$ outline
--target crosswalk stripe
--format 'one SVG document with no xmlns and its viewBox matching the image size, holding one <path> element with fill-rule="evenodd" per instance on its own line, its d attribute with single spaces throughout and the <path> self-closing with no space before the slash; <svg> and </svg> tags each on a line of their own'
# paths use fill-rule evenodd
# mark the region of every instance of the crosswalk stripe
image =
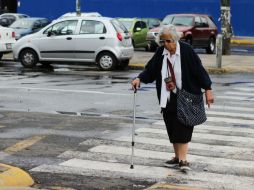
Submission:
<svg viewBox="0 0 254 190">
<path fill-rule="evenodd" d="M 189 183 L 194 182 L 200 182 L 203 187 L 216 187 L 216 189 L 225 189 L 225 187 L 233 187 L 233 189 L 243 189 L 243 187 L 246 189 L 253 189 L 253 178 L 249 177 L 241 176 L 241 177 L 234 175 L 228 175 L 215 173 L 203 172 L 196 172 L 192 171 L 189 175 L 184 175 L 179 172 L 175 170 L 163 168 L 161 169 L 165 169 L 168 174 L 165 179 L 164 175 L 161 179 L 161 174 L 155 178 L 150 178 L 146 176 L 139 177 L 143 180 L 154 181 L 152 182 L 159 181 L 169 180 L 174 179 L 180 179 Z M 85 169 L 79 167 L 75 167 L 56 165 L 42 165 L 29 171 L 36 172 L 57 173 L 61 174 L 63 173 L 68 174 L 72 174 L 85 176 L 106 177 L 112 178 L 127 177 L 134 179 L 136 176 L 131 173 L 115 172 L 99 170 Z M 140 168 L 134 167 L 135 171 Z"/>
<path fill-rule="evenodd" d="M 253 97 L 253 93 L 248 93 L 244 92 L 246 93 L 242 92 L 230 91 L 226 92 L 223 94 L 234 95 L 246 96 L 250 96 Z"/>
<path fill-rule="evenodd" d="M 232 165 L 235 167 L 239 167 L 249 169 L 250 171 L 254 171 L 254 168 L 253 161 L 246 161 L 229 159 L 223 158 L 213 157 L 212 159 L 208 159 L 208 157 L 202 156 L 192 155 L 188 155 L 188 160 L 190 160 L 190 162 L 194 162 L 203 163 L 220 166 L 228 167 L 232 167 Z M 127 155 L 131 155 L 131 148 L 121 147 L 116 146 L 100 145 L 89 149 L 90 152 L 104 153 L 117 154 Z M 154 159 L 167 160 L 171 158 L 169 153 L 165 152 L 154 151 L 141 149 L 135 149 L 135 156 L 139 157 L 150 158 Z"/>
<path fill-rule="evenodd" d="M 194 137 L 192 138 L 197 138 L 201 136 L 202 138 L 209 139 L 219 140 L 230 141 L 240 142 L 249 143 L 254 143 L 254 138 L 243 137 L 237 136 L 230 136 L 220 135 L 212 134 L 198 133 L 194 132 L 192 136 Z M 136 132 L 149 133 L 161 134 L 167 136 L 167 134 L 166 130 L 159 129 L 145 128 L 140 128 L 136 130 Z"/>
<path fill-rule="evenodd" d="M 136 165 L 135 164 L 134 169 L 130 169 L 130 164 L 114 163 L 98 161 L 85 160 L 77 159 L 71 159 L 67 161 L 59 164 L 59 166 L 42 165 L 38 167 L 32 169 L 31 171 L 36 172 L 44 172 L 58 173 L 60 169 L 60 173 L 69 173 L 84 174 L 89 173 L 90 176 L 97 175 L 105 177 L 112 177 L 113 173 L 115 173 L 119 176 L 120 174 L 120 177 L 122 172 L 126 178 L 126 176 L 134 178 L 148 179 L 152 179 L 153 180 L 166 178 L 167 176 L 172 175 L 172 171 L 166 168 L 140 165 Z M 111 175 L 111 176 L 105 175 L 105 171 Z M 74 169 L 74 171 L 71 170 Z"/>
<path fill-rule="evenodd" d="M 238 88 L 233 88 L 234 91 L 243 91 L 250 92 L 254 92 L 254 88 L 240 87 Z"/>
<path fill-rule="evenodd" d="M 248 151 L 251 155 L 252 149 L 250 148 L 236 147 L 221 145 L 216 145 L 202 144 L 198 142 L 191 142 L 189 148 L 191 150 L 210 150 L 216 152 L 221 152 L 229 154 L 232 153 L 236 154 L 237 153 L 248 153 Z M 170 147 L 172 146 L 167 138 L 160 138 L 160 139 L 148 137 L 138 136 L 135 138 L 135 142 L 138 143 L 163 146 Z M 114 140 L 118 141 L 131 142 L 131 137 L 129 136 L 123 136 L 116 139 Z M 237 142 L 237 140 L 233 141 L 237 143 L 240 145 L 241 145 L 241 141 Z M 207 139 L 209 138 L 207 138 L 202 136 L 202 138 Z M 248 142 L 244 142 L 244 143 L 248 143 L 249 144 Z M 227 140 L 226 138 L 223 140 Z"/>
<path fill-rule="evenodd" d="M 254 99 L 253 97 L 249 98 L 250 97 L 242 97 L 238 96 L 240 97 L 236 96 L 226 96 L 220 95 L 215 97 L 216 99 L 220 98 L 218 99 L 232 100 L 248 101 L 253 101 Z"/>
<path fill-rule="evenodd" d="M 222 106 L 218 105 L 212 105 L 211 110 L 218 109 L 225 111 L 238 111 L 241 112 L 239 111 L 253 112 L 254 114 L 254 109 L 249 107 L 231 106 L 226 105 Z"/>
<path fill-rule="evenodd" d="M 212 111 L 208 110 L 205 112 L 209 115 L 214 115 L 223 116 L 238 117 L 249 119 L 254 119 L 254 114 L 242 113 L 226 112 Z"/>
</svg>

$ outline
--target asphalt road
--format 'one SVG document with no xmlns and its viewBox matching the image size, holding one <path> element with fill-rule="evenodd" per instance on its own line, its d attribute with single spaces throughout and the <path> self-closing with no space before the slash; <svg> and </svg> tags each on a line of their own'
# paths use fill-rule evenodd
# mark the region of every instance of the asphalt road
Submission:
<svg viewBox="0 0 254 190">
<path fill-rule="evenodd" d="M 99 72 L 95 66 L 67 65 L 56 64 L 51 67 L 38 67 L 34 69 L 25 69 L 18 63 L 1 61 L 0 72 L 0 162 L 17 166 L 27 170 L 36 181 L 36 187 L 53 189 L 57 187 L 80 189 L 143 189 L 159 181 L 183 185 L 195 186 L 213 189 L 252 189 L 254 173 L 253 143 L 254 133 L 253 106 L 254 78 L 253 74 L 241 74 L 211 75 L 215 97 L 215 104 L 211 110 L 207 110 L 208 120 L 205 125 L 196 128 L 190 148 L 190 159 L 192 170 L 189 174 L 181 174 L 176 167 L 170 169 L 162 167 L 163 163 L 172 156 L 173 148 L 169 145 L 158 106 L 154 84 L 142 85 L 137 95 L 136 154 L 134 161 L 136 170 L 129 170 L 130 158 L 130 142 L 133 108 L 133 93 L 130 87 L 130 82 L 140 71 L 131 70 L 108 72 Z"/>
</svg>

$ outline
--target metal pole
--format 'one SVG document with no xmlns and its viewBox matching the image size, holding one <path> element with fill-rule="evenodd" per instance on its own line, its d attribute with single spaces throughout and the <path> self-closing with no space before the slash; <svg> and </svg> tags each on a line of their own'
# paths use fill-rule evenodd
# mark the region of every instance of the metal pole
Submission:
<svg viewBox="0 0 254 190">
<path fill-rule="evenodd" d="M 81 7 L 80 0 L 76 0 L 76 12 L 77 16 L 81 16 Z"/>
<path fill-rule="evenodd" d="M 130 169 L 134 169 L 134 165 L 133 161 L 134 153 L 135 137 L 135 128 L 136 112 L 136 97 L 137 89 L 134 89 L 134 94 L 133 109 L 133 119 L 132 134 L 132 144 L 131 142 L 132 147 L 131 162 L 131 164 Z"/>
<path fill-rule="evenodd" d="M 220 33 L 218 36 L 217 34 L 216 45 L 216 64 L 217 68 L 221 68 L 222 66 L 222 36 Z"/>
<path fill-rule="evenodd" d="M 221 0 L 221 18 L 220 16 L 221 22 L 221 28 L 223 43 L 223 47 L 222 51 L 223 55 L 230 55 L 230 43 L 232 35 L 231 17 L 230 8 L 230 0 Z"/>
</svg>

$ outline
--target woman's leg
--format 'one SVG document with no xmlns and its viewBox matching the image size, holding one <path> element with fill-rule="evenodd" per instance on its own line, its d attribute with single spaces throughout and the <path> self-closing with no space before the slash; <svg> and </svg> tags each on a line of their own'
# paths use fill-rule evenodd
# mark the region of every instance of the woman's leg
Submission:
<svg viewBox="0 0 254 190">
<path fill-rule="evenodd" d="M 178 154 L 179 161 L 186 161 L 187 159 L 188 145 L 188 143 L 177 143 L 175 144 L 176 146 L 176 150 L 178 151 L 176 151 Z"/>
<path fill-rule="evenodd" d="M 176 159 L 177 158 L 179 158 L 179 154 L 178 147 L 176 143 L 173 143 L 174 151 Z"/>
</svg>

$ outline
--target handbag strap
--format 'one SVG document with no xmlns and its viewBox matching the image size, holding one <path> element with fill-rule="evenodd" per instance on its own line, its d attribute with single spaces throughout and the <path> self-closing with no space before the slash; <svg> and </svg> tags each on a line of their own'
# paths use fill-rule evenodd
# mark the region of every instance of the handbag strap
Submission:
<svg viewBox="0 0 254 190">
<path fill-rule="evenodd" d="M 173 68 L 171 63 L 167 57 L 167 63 L 171 74 L 172 80 L 176 85 L 176 80 Z"/>
</svg>

